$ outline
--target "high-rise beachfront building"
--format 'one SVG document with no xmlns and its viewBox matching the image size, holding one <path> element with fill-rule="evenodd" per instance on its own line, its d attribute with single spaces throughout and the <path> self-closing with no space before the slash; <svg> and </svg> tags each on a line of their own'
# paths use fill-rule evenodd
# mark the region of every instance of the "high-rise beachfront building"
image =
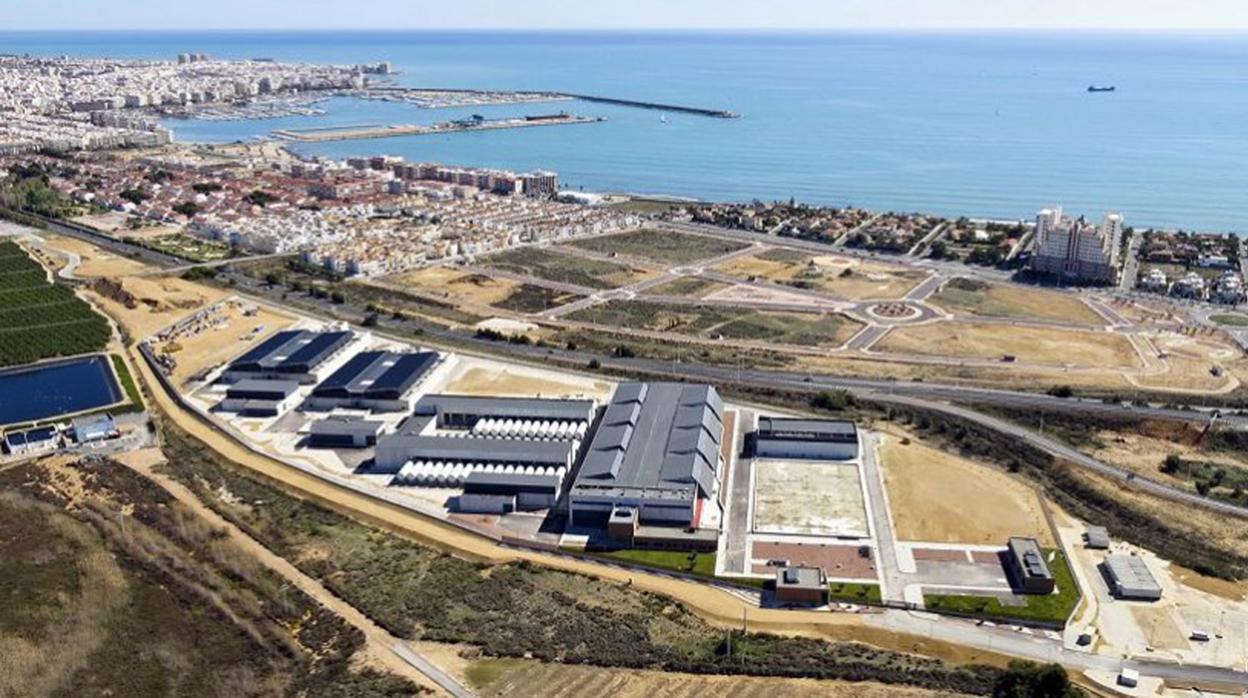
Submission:
<svg viewBox="0 0 1248 698">
<path fill-rule="evenodd" d="M 1116 283 L 1119 266 L 1118 262 L 1123 226 L 1123 217 L 1116 213 L 1107 214 L 1099 227 L 1082 217 L 1074 218 L 1064 215 L 1061 207 L 1039 211 L 1036 220 L 1036 229 L 1031 266 L 1033 271 L 1085 283 Z"/>
</svg>

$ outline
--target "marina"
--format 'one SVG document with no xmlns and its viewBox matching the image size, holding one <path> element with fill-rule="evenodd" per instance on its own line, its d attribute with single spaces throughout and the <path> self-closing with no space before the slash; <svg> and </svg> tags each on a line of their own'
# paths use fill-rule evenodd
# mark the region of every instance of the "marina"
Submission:
<svg viewBox="0 0 1248 698">
<path fill-rule="evenodd" d="M 476 115 L 463 119 L 429 125 L 417 124 L 395 125 L 377 125 L 354 128 L 333 127 L 298 129 L 280 129 L 271 132 L 273 136 L 283 140 L 301 142 L 319 142 L 400 137 L 471 131 L 484 131 L 545 126 L 598 123 L 605 121 L 605 117 L 589 117 L 560 113 L 547 115 L 530 115 L 521 117 L 498 119 L 489 119 Z"/>
</svg>

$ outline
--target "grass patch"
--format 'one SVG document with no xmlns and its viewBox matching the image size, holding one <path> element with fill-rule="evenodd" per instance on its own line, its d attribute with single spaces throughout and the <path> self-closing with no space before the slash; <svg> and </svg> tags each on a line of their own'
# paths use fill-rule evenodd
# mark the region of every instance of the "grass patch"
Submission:
<svg viewBox="0 0 1248 698">
<path fill-rule="evenodd" d="M 1214 322 L 1225 326 L 1240 327 L 1248 327 L 1248 316 L 1237 314 L 1217 314 L 1209 317 Z"/>
<path fill-rule="evenodd" d="M 465 678 L 473 689 L 480 691 L 497 682 L 502 676 L 511 671 L 520 669 L 528 665 L 526 660 L 515 658 L 487 658 L 472 662 L 464 671 Z"/>
<path fill-rule="evenodd" d="M 674 266 L 684 265 L 736 251 L 745 248 L 747 244 L 706 236 L 684 234 L 653 229 L 643 229 L 574 241 L 569 244 L 586 250 L 603 254 L 617 253 Z"/>
<path fill-rule="evenodd" d="M 710 292 L 724 287 L 724 285 L 718 282 L 694 276 L 683 276 L 651 289 L 652 293 L 671 296 L 692 297 L 701 297 Z"/>
<path fill-rule="evenodd" d="M 692 574 L 711 578 L 715 577 L 716 553 L 696 553 L 676 551 L 655 550 L 626 549 L 614 551 L 591 553 L 594 555 L 605 558 L 634 564 Z"/>
<path fill-rule="evenodd" d="M 1044 595 L 1020 595 L 1022 605 L 1005 605 L 998 598 L 989 596 L 925 594 L 924 600 L 927 611 L 961 613 L 988 618 L 1011 620 L 1039 621 L 1064 625 L 1078 604 L 1080 594 L 1067 560 L 1061 551 L 1046 549 L 1046 556 L 1052 552 L 1053 558 L 1048 564 L 1055 577 L 1056 593 Z"/>
<path fill-rule="evenodd" d="M 120 384 L 130 403 L 137 407 L 142 408 L 144 404 L 141 394 L 135 381 L 123 359 L 118 355 L 114 354 L 110 356 L 117 377 Z"/>
<path fill-rule="evenodd" d="M 235 252 L 230 245 L 216 241 L 207 240 L 180 233 L 175 233 L 147 239 L 127 238 L 127 241 L 135 245 L 195 262 L 213 262 L 228 259 L 234 256 Z"/>
<path fill-rule="evenodd" d="M 829 587 L 829 597 L 831 601 L 871 605 L 877 605 L 882 603 L 882 593 L 879 585 L 875 584 L 848 582 L 830 582 Z"/>
</svg>

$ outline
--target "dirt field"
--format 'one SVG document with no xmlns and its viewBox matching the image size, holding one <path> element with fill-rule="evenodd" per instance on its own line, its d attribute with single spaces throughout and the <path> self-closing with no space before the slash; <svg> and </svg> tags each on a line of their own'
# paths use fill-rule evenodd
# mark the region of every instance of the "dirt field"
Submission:
<svg viewBox="0 0 1248 698">
<path fill-rule="evenodd" d="M 893 685 L 800 679 L 704 676 L 648 671 L 638 671 L 543 663 L 531 660 L 497 659 L 481 659 L 472 663 L 465 672 L 471 686 L 483 697 L 508 697 L 579 698 L 583 696 L 610 696 L 614 698 L 631 698 L 715 696 L 726 698 L 768 698 L 779 695 L 788 698 L 923 698 L 940 695 L 955 695 Z"/>
<path fill-rule="evenodd" d="M 825 536 L 843 536 L 868 537 L 869 531 L 858 465 L 821 462 L 761 459 L 756 464 L 755 478 L 753 530 L 757 532 Z"/>
<path fill-rule="evenodd" d="M 83 263 L 76 269 L 76 274 L 81 277 L 97 277 L 102 276 L 115 277 L 145 271 L 151 268 L 142 263 L 116 255 L 74 238 L 49 234 L 42 235 L 49 247 L 79 255 Z"/>
<path fill-rule="evenodd" d="M 941 356 L 953 359 L 976 359 L 999 360 L 1008 354 L 1022 363 L 1114 369 L 1138 368 L 1141 363 L 1128 339 L 1121 335 L 1103 332 L 952 321 L 912 327 L 896 328 L 874 345 L 873 350 L 884 353 Z"/>
<path fill-rule="evenodd" d="M 895 299 L 903 296 L 926 276 L 926 272 L 839 256 L 803 256 L 787 250 L 770 250 L 756 255 L 734 259 L 717 266 L 717 271 L 745 278 L 755 277 L 780 283 L 799 283 L 807 287 L 831 293 L 850 300 L 877 299 Z"/>
<path fill-rule="evenodd" d="M 490 362 L 463 368 L 447 382 L 442 392 L 452 394 L 475 395 L 496 395 L 526 397 L 539 396 L 549 398 L 584 395 L 604 400 L 612 393 L 612 385 L 606 382 L 573 377 L 561 378 L 555 374 L 538 370 L 520 369 Z"/>
<path fill-rule="evenodd" d="M 384 278 L 389 284 L 406 288 L 411 288 L 441 297 L 456 303 L 480 306 L 488 306 L 506 298 L 520 285 L 514 282 L 466 272 L 457 269 L 441 266 L 434 266 Z"/>
<path fill-rule="evenodd" d="M 890 434 L 884 437 L 880 450 L 883 471 L 893 523 L 899 540 L 975 544 L 1001 544 L 1012 536 L 1033 536 L 1045 546 L 1054 546 L 1053 537 L 1044 517 L 1038 496 L 1030 487 L 998 470 L 915 442 L 903 445 L 899 437 Z"/>
<path fill-rule="evenodd" d="M 91 293 L 93 298 L 111 315 L 125 326 L 133 337 L 146 337 L 205 306 L 217 301 L 226 295 L 221 290 L 171 277 L 147 278 L 131 276 L 121 279 L 124 290 L 139 298 L 138 307 L 130 309 L 115 301 Z"/>
<path fill-rule="evenodd" d="M 1015 285 L 971 283 L 964 279 L 956 279 L 948 283 L 930 299 L 932 303 L 957 314 L 1014 318 L 1050 320 L 1103 327 L 1107 321 L 1074 295 Z"/>
<path fill-rule="evenodd" d="M 1131 612 L 1138 626 L 1147 640 L 1149 646 L 1164 650 L 1176 650 L 1185 651 L 1191 648 L 1184 634 L 1173 619 L 1172 614 L 1167 609 L 1144 606 L 1131 606 Z"/>
<path fill-rule="evenodd" d="M 287 327 L 294 321 L 293 317 L 275 312 L 263 307 L 257 308 L 255 315 L 245 316 L 242 309 L 232 303 L 221 315 L 227 319 L 224 326 L 206 329 L 194 335 L 182 337 L 157 346 L 158 351 L 170 352 L 177 363 L 171 377 L 180 385 L 201 371 L 222 364 L 275 333 Z M 257 327 L 264 329 L 256 332 Z"/>
</svg>

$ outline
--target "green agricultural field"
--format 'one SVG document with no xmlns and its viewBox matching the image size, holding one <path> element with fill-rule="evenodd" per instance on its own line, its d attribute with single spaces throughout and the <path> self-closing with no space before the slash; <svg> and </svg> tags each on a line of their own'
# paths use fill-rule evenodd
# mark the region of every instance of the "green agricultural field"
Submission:
<svg viewBox="0 0 1248 698">
<path fill-rule="evenodd" d="M 1235 327 L 1248 327 L 1248 316 L 1228 313 L 1229 314 L 1218 314 L 1210 316 L 1210 320 L 1221 325 Z"/>
<path fill-rule="evenodd" d="M 612 289 L 631 284 L 645 277 L 644 271 L 611 262 L 590 259 L 545 248 L 523 247 L 510 250 L 483 258 L 480 262 L 489 267 L 559 283 L 570 284 L 596 289 Z"/>
<path fill-rule="evenodd" d="M 579 248 L 602 254 L 615 253 L 675 266 L 684 265 L 718 256 L 744 248 L 745 244 L 707 236 L 690 235 L 652 229 L 644 229 L 617 234 L 575 241 L 570 244 Z"/>
<path fill-rule="evenodd" d="M 0 366 L 28 363 L 46 358 L 86 353 L 99 350 L 107 344 L 111 333 L 107 320 L 65 286 L 49 282 L 45 271 L 14 242 L 0 242 Z"/>
</svg>

